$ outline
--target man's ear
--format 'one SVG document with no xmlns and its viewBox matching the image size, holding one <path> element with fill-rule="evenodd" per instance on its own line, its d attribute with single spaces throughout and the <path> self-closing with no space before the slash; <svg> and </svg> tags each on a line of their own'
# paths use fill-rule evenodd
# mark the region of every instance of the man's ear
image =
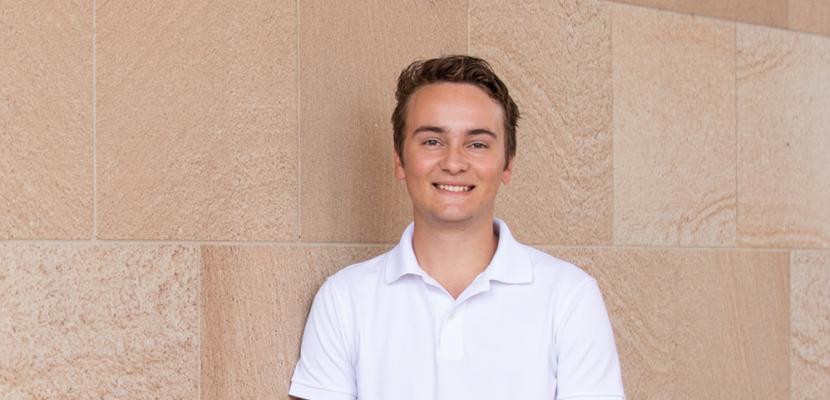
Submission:
<svg viewBox="0 0 830 400">
<path fill-rule="evenodd" d="M 405 180 L 405 173 L 402 163 L 403 165 L 402 160 L 400 156 L 397 151 L 393 151 L 394 155 L 394 161 L 395 165 L 394 169 L 395 177 L 399 180 Z"/>
<path fill-rule="evenodd" d="M 507 185 L 510 181 L 512 173 L 513 159 L 512 157 L 508 162 L 506 167 L 504 171 L 503 172 L 502 178 L 501 180 L 503 184 Z"/>
</svg>

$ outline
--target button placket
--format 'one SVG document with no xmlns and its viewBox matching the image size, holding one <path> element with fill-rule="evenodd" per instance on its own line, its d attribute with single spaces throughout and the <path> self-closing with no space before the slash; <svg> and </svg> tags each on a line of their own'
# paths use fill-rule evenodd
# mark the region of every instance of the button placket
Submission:
<svg viewBox="0 0 830 400">
<path fill-rule="evenodd" d="M 441 331 L 439 347 L 439 357 L 442 359 L 453 360 L 462 359 L 464 356 L 464 313 L 465 305 L 462 303 L 452 307 L 443 322 Z"/>
</svg>

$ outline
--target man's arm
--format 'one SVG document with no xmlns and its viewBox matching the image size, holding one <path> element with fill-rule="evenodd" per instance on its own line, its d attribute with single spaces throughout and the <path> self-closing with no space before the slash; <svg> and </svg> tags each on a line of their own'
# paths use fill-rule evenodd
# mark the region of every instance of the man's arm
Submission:
<svg viewBox="0 0 830 400">
<path fill-rule="evenodd" d="M 354 355 L 352 318 L 348 301 L 339 294 L 335 284 L 329 278 L 321 287 L 316 295 L 312 305 L 303 335 L 300 358 L 295 368 L 289 392 L 290 395 L 309 400 L 353 400 L 357 397 L 353 365 Z"/>
<path fill-rule="evenodd" d="M 566 305 L 555 333 L 557 353 L 557 400 L 576 398 L 583 400 L 599 399 L 603 400 L 624 399 L 619 360 L 610 321 L 599 289 L 594 279 L 588 277 L 577 286 Z"/>
</svg>

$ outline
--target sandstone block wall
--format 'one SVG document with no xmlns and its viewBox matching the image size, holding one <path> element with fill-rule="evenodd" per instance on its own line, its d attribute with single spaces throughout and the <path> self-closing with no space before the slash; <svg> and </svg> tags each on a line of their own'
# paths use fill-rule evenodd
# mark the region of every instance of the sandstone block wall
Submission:
<svg viewBox="0 0 830 400">
<path fill-rule="evenodd" d="M 344 266 L 383 252 L 396 242 L 411 213 L 405 187 L 392 176 L 391 114 L 396 74 L 413 59 L 466 52 L 487 58 L 508 83 L 522 111 L 513 183 L 503 189 L 496 210 L 521 240 L 581 266 L 599 280 L 614 325 L 628 397 L 632 399 L 830 399 L 830 19 L 830 3 L 820 0 L 445 1 L 160 1 L 88 0 L 84 1 L 4 2 L 0 9 L 0 399 L 250 399 L 285 398 L 311 296 L 325 277 Z"/>
</svg>

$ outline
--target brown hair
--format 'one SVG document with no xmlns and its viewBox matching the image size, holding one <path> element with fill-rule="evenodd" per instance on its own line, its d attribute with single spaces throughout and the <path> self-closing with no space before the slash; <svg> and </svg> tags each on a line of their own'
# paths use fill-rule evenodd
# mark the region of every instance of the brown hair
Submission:
<svg viewBox="0 0 830 400">
<path fill-rule="evenodd" d="M 461 55 L 454 55 L 424 60 L 417 60 L 404 69 L 399 76 L 395 95 L 397 103 L 392 115 L 394 147 L 403 164 L 403 150 L 406 107 L 409 99 L 419 88 L 430 84 L 444 82 L 467 83 L 477 86 L 486 92 L 489 96 L 500 104 L 504 112 L 505 148 L 505 170 L 516 151 L 516 130 L 519 111 L 517 106 L 510 96 L 506 86 L 485 60 L 471 56 Z"/>
</svg>

